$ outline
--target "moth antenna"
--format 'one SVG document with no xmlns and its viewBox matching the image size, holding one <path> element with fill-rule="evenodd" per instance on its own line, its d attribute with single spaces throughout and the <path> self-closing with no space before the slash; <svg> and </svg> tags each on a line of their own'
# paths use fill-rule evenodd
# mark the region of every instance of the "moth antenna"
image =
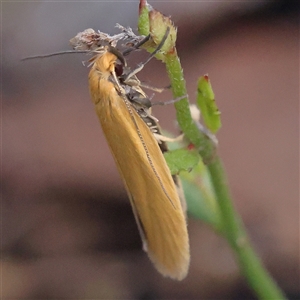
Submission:
<svg viewBox="0 0 300 300">
<path fill-rule="evenodd" d="M 146 64 L 160 51 L 164 44 L 168 36 L 170 31 L 170 27 L 167 27 L 167 29 L 164 35 L 164 36 L 161 41 L 157 48 L 153 51 L 145 62 L 138 65 L 136 69 L 129 73 L 124 80 L 124 82 L 133 76 L 137 73 L 141 71 Z"/>
<path fill-rule="evenodd" d="M 30 59 L 45 58 L 60 55 L 68 54 L 81 53 L 90 53 L 95 51 L 87 50 L 67 50 L 65 51 L 55 52 L 53 53 L 41 55 L 38 55 L 26 57 L 21 59 L 21 61 L 30 60 Z"/>
</svg>

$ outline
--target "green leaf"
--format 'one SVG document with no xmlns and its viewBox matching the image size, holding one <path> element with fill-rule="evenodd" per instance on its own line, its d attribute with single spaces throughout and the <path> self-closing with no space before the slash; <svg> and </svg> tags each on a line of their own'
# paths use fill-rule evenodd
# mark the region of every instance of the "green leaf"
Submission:
<svg viewBox="0 0 300 300">
<path fill-rule="evenodd" d="M 212 133 L 216 133 L 221 127 L 220 111 L 219 110 L 215 102 L 215 98 L 210 81 L 208 75 L 203 75 L 205 76 L 200 77 L 198 81 L 198 87 L 197 104 L 200 109 L 204 122 L 207 127 Z"/>
<path fill-rule="evenodd" d="M 196 150 L 179 149 L 169 151 L 165 153 L 164 154 L 167 163 L 170 169 L 172 175 L 178 174 L 181 171 L 191 171 L 198 163 L 200 159 L 200 157 Z"/>
<path fill-rule="evenodd" d="M 200 161 L 196 167 L 189 173 L 183 171 L 180 175 L 187 203 L 188 210 L 189 214 L 196 218 L 201 220 L 212 225 L 215 230 L 221 232 L 222 228 L 221 217 L 217 201 L 216 200 L 214 191 L 212 187 L 209 174 L 204 164 Z"/>
</svg>

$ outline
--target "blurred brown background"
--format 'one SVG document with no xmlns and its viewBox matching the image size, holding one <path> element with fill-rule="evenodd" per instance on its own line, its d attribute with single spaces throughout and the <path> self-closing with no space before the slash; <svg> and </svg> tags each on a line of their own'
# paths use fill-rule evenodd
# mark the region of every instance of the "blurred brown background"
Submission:
<svg viewBox="0 0 300 300">
<path fill-rule="evenodd" d="M 80 31 L 90 27 L 112 34 L 117 33 L 115 22 L 136 29 L 139 2 L 71 2 L 2 2 L 2 267 L 2 299 L 250 299 L 254 298 L 241 276 L 231 251 L 225 241 L 199 220 L 189 219 L 192 263 L 188 277 L 181 283 L 166 279 L 156 272 L 143 251 L 128 199 L 105 141 L 88 93 L 87 80 L 88 69 L 80 63 L 87 58 L 80 54 L 68 55 L 22 62 L 23 57 L 69 49 L 68 41 Z M 201 75 L 209 73 L 222 115 L 223 127 L 218 136 L 220 144 L 219 153 L 225 163 L 236 208 L 241 214 L 254 245 L 268 269 L 291 299 L 299 299 L 299 175 L 298 171 L 299 121 L 299 1 L 219 2 L 177 2 L 173 4 L 161 1 L 149 3 L 167 15 L 171 15 L 178 28 L 178 50 L 186 78 L 190 101 L 194 102 L 197 78 Z M 169 85 L 162 63 L 152 61 L 140 75 L 141 79 L 157 87 Z M 154 109 L 155 114 L 164 128 L 175 132 L 173 108 L 168 106 Z M 133 66 L 147 56 L 143 51 L 129 57 L 129 64 Z M 155 96 L 156 100 L 172 99 L 170 92 Z"/>
</svg>

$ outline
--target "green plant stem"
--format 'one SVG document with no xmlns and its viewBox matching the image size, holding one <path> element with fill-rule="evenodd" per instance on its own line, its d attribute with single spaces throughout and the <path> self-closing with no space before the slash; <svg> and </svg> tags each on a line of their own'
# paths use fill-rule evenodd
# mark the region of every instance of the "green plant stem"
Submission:
<svg viewBox="0 0 300 300">
<path fill-rule="evenodd" d="M 184 133 L 199 150 L 199 153 L 206 164 L 210 174 L 211 180 L 216 196 L 221 215 L 222 223 L 224 227 L 222 231 L 235 253 L 241 270 L 248 282 L 257 295 L 259 299 L 286 299 L 282 292 L 264 267 L 252 248 L 241 220 L 234 208 L 232 200 L 230 195 L 225 173 L 220 159 L 215 152 L 215 146 L 211 140 L 207 138 L 205 134 L 199 130 L 193 121 L 190 114 L 188 99 L 183 99 L 175 104 L 179 126 Z M 170 79 L 174 98 L 182 96 L 186 94 L 185 82 L 179 59 L 176 50 L 166 54 L 165 59 L 166 68 Z"/>
<path fill-rule="evenodd" d="M 250 285 L 257 295 L 259 299 L 286 299 L 282 292 L 264 267 L 252 248 L 241 220 L 233 206 L 224 170 L 220 159 L 215 152 L 215 146 L 211 140 L 202 132 L 197 127 L 191 117 L 188 100 L 184 99 L 175 103 L 177 118 L 180 127 L 183 132 L 198 149 L 203 160 L 207 165 L 218 204 L 220 210 L 223 227 L 222 231 L 235 253 L 240 267 L 241 271 Z M 175 49 L 166 54 L 164 62 L 170 79 L 174 98 L 180 97 L 187 94 L 184 78 L 180 62 Z"/>
<path fill-rule="evenodd" d="M 282 292 L 263 266 L 260 260 L 253 250 L 241 220 L 239 216 L 234 209 L 229 191 L 223 166 L 219 157 L 215 157 L 217 158 L 207 166 L 210 174 L 212 183 L 214 187 L 216 196 L 222 216 L 224 229 L 223 232 L 235 253 L 237 257 L 241 271 L 254 291 L 257 295 L 259 299 L 286 299 Z"/>
<path fill-rule="evenodd" d="M 264 268 L 260 260 L 252 248 L 242 221 L 233 206 L 223 166 L 220 159 L 216 154 L 215 145 L 203 132 L 199 130 L 191 116 L 188 99 L 186 98 L 175 103 L 177 120 L 181 129 L 187 138 L 194 144 L 207 167 L 215 193 L 220 212 L 223 227 L 221 233 L 225 236 L 236 255 L 241 271 L 259 299 L 286 299 L 282 292 L 266 270 Z M 163 60 L 166 65 L 166 69 L 171 83 L 173 95 L 174 99 L 187 95 L 186 86 L 179 58 L 175 47 L 166 52 Z M 151 14 L 148 10 L 147 2 L 144 0 L 140 2 L 141 9 L 139 23 L 140 33 L 145 35 L 149 34 L 150 27 L 155 28 L 155 22 L 149 18 L 148 13 Z M 163 27 L 162 32 L 167 30 Z M 151 52 L 151 48 L 146 50 Z"/>
<path fill-rule="evenodd" d="M 198 150 L 204 162 L 207 162 L 211 160 L 215 152 L 215 145 L 211 142 L 209 138 L 200 131 L 195 123 L 192 119 L 190 111 L 188 99 L 186 98 L 174 103 L 176 111 L 177 120 L 181 129 L 184 133 L 187 138 L 193 143 Z M 167 71 L 170 81 L 172 89 L 174 99 L 187 95 L 186 85 L 183 77 L 183 73 L 178 55 L 175 48 L 173 51 L 166 54 L 164 63 L 165 62 Z"/>
</svg>

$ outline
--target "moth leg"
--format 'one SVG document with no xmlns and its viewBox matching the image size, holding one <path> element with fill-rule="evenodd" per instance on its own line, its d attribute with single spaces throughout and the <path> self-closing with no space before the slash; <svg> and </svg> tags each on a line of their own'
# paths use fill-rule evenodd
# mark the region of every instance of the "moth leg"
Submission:
<svg viewBox="0 0 300 300">
<path fill-rule="evenodd" d="M 162 106 L 172 104 L 177 102 L 188 97 L 188 95 L 184 95 L 175 99 L 164 101 L 157 102 L 153 102 L 151 103 L 153 107 L 155 105 L 160 105 Z"/>
<path fill-rule="evenodd" d="M 150 37 L 151 37 L 150 34 L 148 35 L 139 42 L 137 43 L 132 47 L 127 49 L 122 52 L 123 56 L 125 56 L 129 54 L 131 52 L 138 49 L 138 48 L 144 44 L 148 41 L 149 41 Z"/>
<path fill-rule="evenodd" d="M 132 95 L 128 94 L 130 101 L 133 102 L 138 105 L 144 108 L 148 109 L 152 106 L 151 99 L 147 97 L 142 97 L 144 96 L 140 97 L 135 95 L 131 96 Z M 137 91 L 136 94 L 138 93 Z"/>
<path fill-rule="evenodd" d="M 163 135 L 155 133 L 154 134 L 153 132 L 154 136 L 159 144 L 163 142 L 178 142 L 183 140 L 184 136 L 184 134 L 180 134 L 180 135 L 174 138 L 167 137 Z"/>
<path fill-rule="evenodd" d="M 140 82 L 139 85 L 140 86 L 147 89 L 160 93 L 171 88 L 171 85 L 167 86 L 168 87 L 159 88 L 153 87 L 147 84 L 148 83 Z"/>
<path fill-rule="evenodd" d="M 182 96 L 175 99 L 164 101 L 157 102 L 153 102 L 151 101 L 153 96 L 151 97 L 142 97 L 134 95 L 130 97 L 130 99 L 131 101 L 141 105 L 145 107 L 149 108 L 155 105 L 160 105 L 162 106 L 172 104 L 177 102 L 183 99 L 187 98 L 187 95 Z M 138 94 L 138 92 L 135 93 Z"/>
</svg>

